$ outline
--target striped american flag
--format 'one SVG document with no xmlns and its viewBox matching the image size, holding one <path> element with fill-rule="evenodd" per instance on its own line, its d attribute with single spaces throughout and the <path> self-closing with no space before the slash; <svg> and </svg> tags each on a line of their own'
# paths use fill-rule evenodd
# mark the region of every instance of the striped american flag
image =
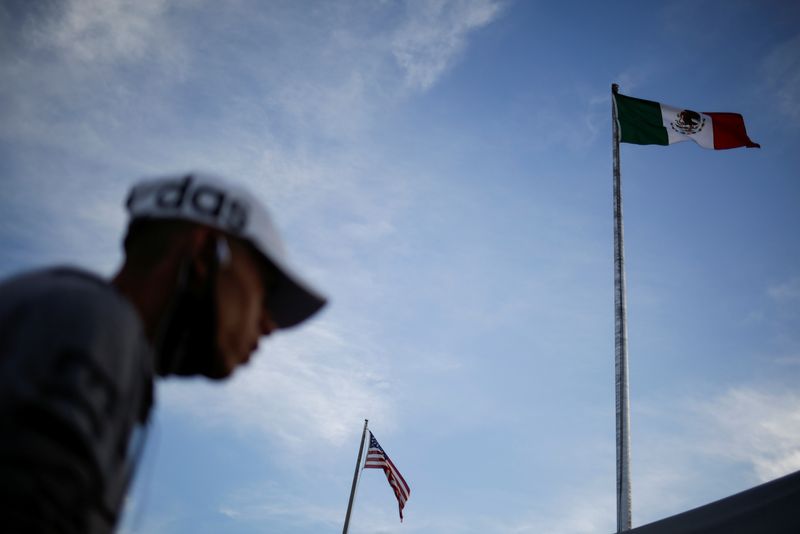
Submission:
<svg viewBox="0 0 800 534">
<path fill-rule="evenodd" d="M 374 468 L 383 469 L 390 485 L 395 493 L 398 503 L 401 523 L 403 519 L 403 509 L 410 494 L 410 488 L 398 470 L 370 431 L 370 443 L 365 463 L 364 468 Z"/>
</svg>

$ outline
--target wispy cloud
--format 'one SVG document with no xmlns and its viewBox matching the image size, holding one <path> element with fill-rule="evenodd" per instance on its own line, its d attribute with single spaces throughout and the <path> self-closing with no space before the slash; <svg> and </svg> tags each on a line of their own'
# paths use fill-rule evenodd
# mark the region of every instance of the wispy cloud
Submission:
<svg viewBox="0 0 800 534">
<path fill-rule="evenodd" d="M 537 105 L 529 104 L 525 108 L 534 110 L 524 116 L 538 127 L 529 135 L 528 146 L 535 147 L 544 152 L 550 151 L 556 146 L 570 149 L 575 152 L 585 150 L 595 143 L 602 127 L 610 123 L 610 85 L 606 93 L 591 93 L 576 89 L 536 95 Z"/>
<path fill-rule="evenodd" d="M 341 524 L 344 516 L 341 507 L 322 506 L 311 503 L 305 498 L 287 494 L 285 488 L 279 487 L 273 484 L 265 484 L 258 487 L 241 489 L 227 496 L 219 508 L 219 513 L 237 521 L 253 523 L 276 518 L 291 524 L 300 525 L 311 525 L 321 530 L 329 530 Z"/>
<path fill-rule="evenodd" d="M 412 89 L 425 90 L 431 87 L 454 61 L 465 46 L 467 35 L 472 31 L 488 24 L 495 19 L 502 9 L 501 3 L 493 0 L 437 0 L 426 2 L 410 2 L 406 5 L 407 19 L 396 31 L 391 39 L 391 51 L 398 64 L 403 70 L 406 85 Z"/>
<path fill-rule="evenodd" d="M 534 505 L 536 512 L 524 514 L 520 517 L 496 517 L 478 514 L 470 517 L 457 516 L 438 509 L 436 514 L 422 516 L 414 510 L 414 499 L 410 500 L 406 512 L 407 520 L 403 525 L 397 520 L 395 504 L 390 491 L 381 492 L 379 505 L 373 508 L 370 496 L 360 494 L 350 527 L 353 533 L 450 532 L 464 534 L 491 532 L 501 534 L 536 534 L 544 532 L 555 534 L 593 534 L 613 531 L 613 518 L 609 511 L 613 509 L 613 495 L 599 489 L 595 491 L 580 490 L 561 501 L 558 506 L 544 510 Z M 321 506 L 309 503 L 306 499 L 286 494 L 284 489 L 265 484 L 259 487 L 253 487 L 240 490 L 228 496 L 220 507 L 220 513 L 237 521 L 247 523 L 279 518 L 287 523 L 297 525 L 314 525 L 320 530 L 332 529 L 342 525 L 344 511 L 341 507 Z"/>
<path fill-rule="evenodd" d="M 100 2 L 89 0 L 72 0 L 58 5 L 42 25 L 30 28 L 29 36 L 38 47 L 52 48 L 71 60 L 83 62 L 111 62 L 147 59 L 173 49 L 162 45 L 169 34 L 164 15 L 169 3 L 165 0 L 148 0 L 132 3 L 121 0 L 107 0 Z"/>
<path fill-rule="evenodd" d="M 675 396 L 669 399 L 643 400 L 634 405 L 632 452 L 633 456 L 634 524 L 645 524 L 705 504 L 800 469 L 800 396 L 795 392 L 765 384 L 736 386 L 710 395 Z"/>
<path fill-rule="evenodd" d="M 320 441 L 337 447 L 352 435 L 352 423 L 367 417 L 397 421 L 384 349 L 375 345 L 366 306 L 380 297 L 381 289 L 358 254 L 363 246 L 395 233 L 394 215 L 409 195 L 398 172 L 381 168 L 369 139 L 381 113 L 434 86 L 459 59 L 471 32 L 490 23 L 501 12 L 500 2 L 449 0 L 427 3 L 322 5 L 310 11 L 304 6 L 243 1 L 207 10 L 204 2 L 171 3 L 161 0 L 139 2 L 71 0 L 29 13 L 22 31 L 15 29 L 15 20 L 4 20 L 13 60 L 2 62 L 0 93 L 6 112 L 0 134 L 7 143 L 32 148 L 36 158 L 17 151 L 18 173 L 10 178 L 16 202 L 51 221 L 69 221 L 38 233 L 33 215 L 3 220 L 1 237 L 29 241 L 32 233 L 43 249 L 92 252 L 82 256 L 85 264 L 111 265 L 124 224 L 121 206 L 127 183 L 140 175 L 201 167 L 240 177 L 274 206 L 280 206 L 277 218 L 288 231 L 295 258 L 305 258 L 311 277 L 327 288 L 336 308 L 301 331 L 265 341 L 254 363 L 226 384 L 170 383 L 163 388 L 163 405 L 204 423 L 261 436 L 295 459 Z M 42 166 L 42 150 L 57 160 L 58 175 Z M 295 224 L 322 215 L 328 225 Z M 98 258 L 98 242 L 114 253 Z M 359 302 L 340 298 L 343 294 L 359 295 Z"/>
<path fill-rule="evenodd" d="M 795 355 L 789 355 L 776 358 L 774 361 L 776 364 L 786 366 L 800 366 L 800 353 Z"/>
<path fill-rule="evenodd" d="M 796 277 L 783 283 L 770 286 L 767 290 L 767 294 L 773 299 L 780 302 L 794 301 L 800 299 L 800 277 Z"/>
<path fill-rule="evenodd" d="M 387 399 L 386 390 L 392 386 L 380 368 L 379 356 L 367 337 L 345 328 L 332 328 L 322 320 L 297 333 L 286 334 L 284 338 L 265 341 L 253 364 L 239 371 L 236 377 L 224 385 L 176 382 L 166 385 L 163 392 L 166 409 L 188 414 L 205 424 L 224 427 L 237 432 L 250 434 L 255 432 L 276 442 L 288 456 L 296 457 L 312 451 L 322 443 L 339 446 L 352 437 L 354 423 L 369 417 L 390 421 L 396 419 L 391 413 L 397 408 Z"/>
<path fill-rule="evenodd" d="M 116 210 L 128 182 L 142 175 L 200 167 L 244 178 L 269 199 L 284 206 L 281 216 L 290 223 L 336 198 L 342 213 L 367 214 L 375 199 L 364 197 L 366 189 L 397 204 L 400 180 L 385 180 L 362 187 L 379 162 L 371 149 L 371 133 L 381 115 L 412 95 L 430 88 L 457 62 L 471 32 L 491 22 L 501 10 L 499 3 L 482 0 L 397 4 L 342 4 L 323 6 L 309 12 L 305 7 L 242 1 L 208 11 L 204 2 L 190 1 L 175 4 L 154 0 L 132 4 L 116 0 L 99 4 L 85 0 L 73 0 L 27 11 L 23 23 L 9 16 L 0 20 L 7 43 L 0 71 L 0 101 L 4 114 L 0 137 L 14 149 L 14 166 L 20 171 L 7 176 L 16 206 L 39 206 L 45 201 L 51 221 L 73 216 L 70 199 L 79 197 L 84 206 L 112 202 Z M 393 231 L 392 212 L 384 203 L 379 213 L 369 212 L 370 228 L 357 219 L 346 222 L 344 232 L 356 241 Z M 32 221 L 26 216 L 4 225 L 5 236 L 20 240 Z M 65 242 L 63 236 L 53 236 L 47 246 Z M 48 189 L 50 201 L 37 193 Z M 91 210 L 95 217 L 110 210 Z"/>
<path fill-rule="evenodd" d="M 562 495 L 555 507 L 537 510 L 537 513 L 523 519 L 500 521 L 498 525 L 486 524 L 486 530 L 506 534 L 532 534 L 545 532 L 553 534 L 594 534 L 604 532 L 612 532 L 614 528 L 614 495 L 605 488 L 591 487 L 596 485 L 596 481 L 587 481 L 582 488 L 568 495 Z"/>
<path fill-rule="evenodd" d="M 800 34 L 775 47 L 769 55 L 764 59 L 763 66 L 767 86 L 777 102 L 779 111 L 795 120 L 795 126 L 800 120 L 800 56 L 798 52 L 800 48 Z"/>
<path fill-rule="evenodd" d="M 792 391 L 780 392 L 765 391 L 747 387 L 737 387 L 708 403 L 697 406 L 697 413 L 708 422 L 709 439 L 703 447 L 707 453 L 749 465 L 759 480 L 764 482 L 800 469 L 800 394 Z"/>
<path fill-rule="evenodd" d="M 651 424 L 637 426 L 634 472 L 634 525 L 640 525 L 675 514 L 800 469 L 800 395 L 790 391 L 774 391 L 771 387 L 739 386 L 711 396 L 678 399 L 666 404 L 640 405 L 639 415 L 646 415 Z M 475 533 L 489 531 L 507 534 L 612 532 L 614 528 L 614 504 L 613 479 L 595 475 L 583 480 L 580 486 L 562 487 L 544 507 L 536 506 L 535 499 L 528 505 L 517 505 L 514 512 L 500 518 L 472 515 L 468 521 L 450 511 L 437 510 L 435 516 L 425 515 L 403 525 L 402 531 Z M 301 522 L 305 514 L 322 523 L 341 521 L 335 510 L 306 506 L 287 497 L 276 496 L 274 506 L 265 505 L 264 491 L 233 495 L 226 503 L 226 513 L 243 518 L 278 512 Z M 363 532 L 400 532 L 398 525 L 386 522 L 386 517 L 359 509 L 359 525 L 372 525 Z M 744 479 L 718 479 L 708 476 L 721 464 L 740 464 L 745 472 Z M 525 503 L 525 495 L 514 494 L 512 498 Z M 730 468 L 721 471 L 730 474 Z"/>
</svg>

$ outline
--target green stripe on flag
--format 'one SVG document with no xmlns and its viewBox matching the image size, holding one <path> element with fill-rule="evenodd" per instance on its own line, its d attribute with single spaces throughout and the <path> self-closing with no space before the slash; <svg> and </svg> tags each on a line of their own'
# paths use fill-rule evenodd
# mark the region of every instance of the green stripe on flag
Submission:
<svg viewBox="0 0 800 534">
<path fill-rule="evenodd" d="M 662 117 L 660 104 L 657 102 L 626 96 L 618 93 L 614 95 L 616 100 L 617 114 L 620 130 L 620 142 L 644 145 L 650 144 L 669 145 L 667 130 L 664 126 Z"/>
</svg>

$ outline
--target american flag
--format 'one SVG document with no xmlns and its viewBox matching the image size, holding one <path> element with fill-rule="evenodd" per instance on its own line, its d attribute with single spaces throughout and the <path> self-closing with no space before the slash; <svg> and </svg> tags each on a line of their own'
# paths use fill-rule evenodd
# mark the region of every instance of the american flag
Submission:
<svg viewBox="0 0 800 534">
<path fill-rule="evenodd" d="M 383 469 L 390 485 L 395 493 L 398 503 L 401 523 L 403 519 L 403 509 L 410 494 L 410 488 L 398 470 L 370 431 L 370 443 L 365 463 L 364 468 L 374 468 Z"/>
</svg>

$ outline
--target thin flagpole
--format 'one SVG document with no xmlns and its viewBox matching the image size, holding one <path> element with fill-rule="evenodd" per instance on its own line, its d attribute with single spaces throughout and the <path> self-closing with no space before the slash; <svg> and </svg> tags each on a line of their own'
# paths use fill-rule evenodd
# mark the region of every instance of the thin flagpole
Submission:
<svg viewBox="0 0 800 534">
<path fill-rule="evenodd" d="M 631 529 L 632 515 L 630 472 L 629 395 L 628 370 L 626 301 L 626 289 L 624 263 L 623 218 L 619 148 L 619 136 L 615 95 L 617 94 L 619 86 L 612 83 L 612 126 L 613 148 L 614 240 L 614 271 L 615 329 L 615 376 L 616 398 L 616 473 L 617 495 L 617 533 Z"/>
<path fill-rule="evenodd" d="M 361 468 L 361 464 L 368 421 L 369 420 L 365 419 L 363 432 L 362 433 L 358 455 L 353 479 L 350 496 L 343 529 L 343 534 L 347 534 L 357 485 Z"/>
</svg>

